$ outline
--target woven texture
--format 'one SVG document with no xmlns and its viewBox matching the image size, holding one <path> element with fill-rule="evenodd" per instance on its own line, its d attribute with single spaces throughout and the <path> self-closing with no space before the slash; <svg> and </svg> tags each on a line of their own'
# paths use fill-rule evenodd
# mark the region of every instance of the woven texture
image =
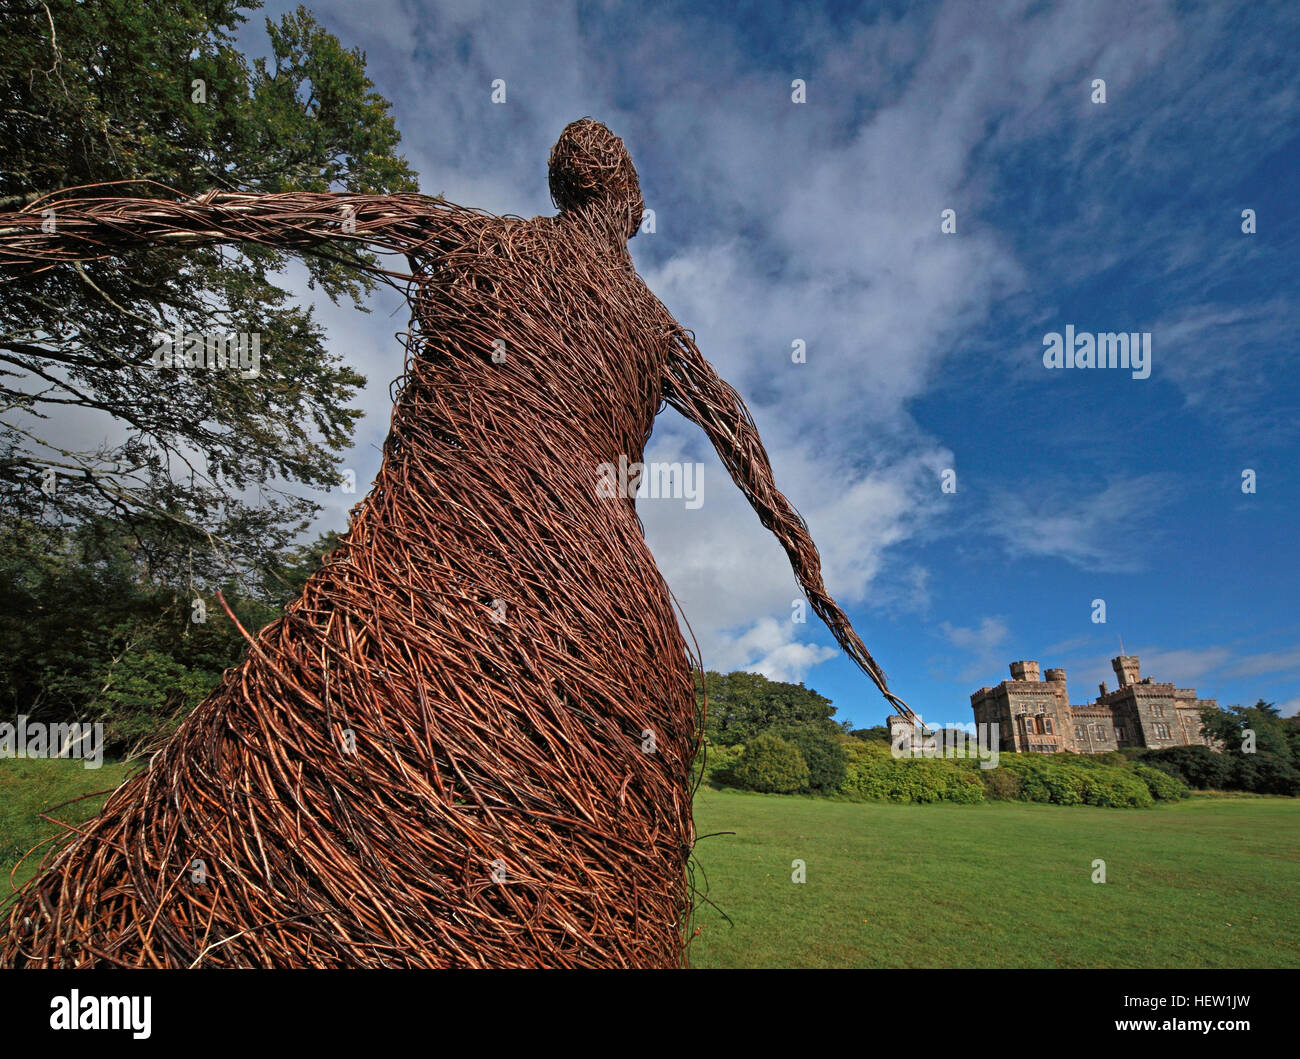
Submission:
<svg viewBox="0 0 1300 1059">
<path fill-rule="evenodd" d="M 635 170 L 619 138 L 587 118 L 566 128 L 549 161 L 557 218 L 500 218 L 416 195 L 214 194 L 195 199 L 136 198 L 79 188 L 0 217 L 0 266 L 13 282 L 32 271 L 147 246 L 251 242 L 313 248 L 349 238 L 400 255 L 412 310 L 406 363 L 378 476 L 336 551 L 142 772 L 115 791 L 99 815 L 59 845 L 12 905 L 0 957 L 4 966 L 674 967 L 683 965 L 689 932 L 692 766 L 701 740 L 693 657 L 644 538 L 633 497 L 603 490 L 601 465 L 638 462 L 665 401 L 702 426 L 764 523 L 781 539 L 812 607 L 897 708 L 874 661 L 822 584 L 816 550 L 802 520 L 778 491 L 748 410 L 636 275 L 626 249 L 644 210 Z M 44 209 L 55 210 L 55 231 L 41 229 Z"/>
</svg>

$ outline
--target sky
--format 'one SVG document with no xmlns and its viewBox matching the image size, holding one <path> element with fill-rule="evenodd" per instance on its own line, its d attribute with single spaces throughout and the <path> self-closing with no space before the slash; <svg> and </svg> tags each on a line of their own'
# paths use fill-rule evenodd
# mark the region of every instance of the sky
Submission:
<svg viewBox="0 0 1300 1059">
<path fill-rule="evenodd" d="M 1066 669 L 1072 703 L 1091 702 L 1120 650 L 1141 656 L 1142 673 L 1228 704 L 1275 701 L 1288 716 L 1300 710 L 1300 579 L 1296 539 L 1300 403 L 1297 361 L 1300 5 L 974 2 L 887 5 L 313 2 L 307 6 L 348 47 L 361 47 L 424 192 L 503 215 L 552 215 L 545 161 L 562 127 L 581 115 L 600 119 L 626 142 L 655 222 L 629 244 L 638 272 L 748 403 L 770 454 L 778 486 L 805 517 L 823 558 L 824 579 L 900 695 L 931 724 L 971 722 L 970 693 L 1006 678 L 1013 659 Z M 645 498 L 637 504 L 654 555 L 713 671 L 747 670 L 816 688 L 857 728 L 884 723 L 889 707 L 814 617 L 792 621 L 799 590 L 784 554 L 733 485 L 701 432 L 669 409 L 661 414 L 645 459 L 702 464 L 703 503 Z M 350 466 L 365 484 L 376 472 L 408 313 L 394 291 L 377 292 L 369 315 L 329 304 L 291 268 L 288 283 L 316 307 L 334 350 L 369 379 Z M 1147 369 L 1048 367 L 1045 340 L 1071 332 L 1150 335 Z M 266 54 L 264 20 L 297 6 L 272 1 L 238 33 L 249 54 Z M 324 495 L 316 529 L 341 529 L 357 496 Z"/>
</svg>

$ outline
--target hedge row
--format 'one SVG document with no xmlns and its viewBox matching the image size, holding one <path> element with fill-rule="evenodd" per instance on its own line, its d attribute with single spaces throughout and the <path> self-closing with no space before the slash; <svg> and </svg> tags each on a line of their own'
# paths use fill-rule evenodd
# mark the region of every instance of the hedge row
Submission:
<svg viewBox="0 0 1300 1059">
<path fill-rule="evenodd" d="M 880 800 L 904 803 L 946 802 L 968 804 L 999 800 L 1017 800 L 1069 805 L 1139 808 L 1188 796 L 1188 785 L 1175 775 L 1119 754 L 1092 756 L 1067 754 L 1049 755 L 1001 754 L 998 768 L 981 769 L 976 759 L 895 759 L 886 743 L 846 739 L 843 744 L 847 761 L 843 780 L 835 793 L 852 800 Z M 703 780 L 718 785 L 773 792 L 807 791 L 807 767 L 793 742 L 766 733 L 752 740 L 748 747 L 709 747 Z"/>
<path fill-rule="evenodd" d="M 841 793 L 852 798 L 910 803 L 951 802 L 970 804 L 986 801 L 984 784 L 972 770 L 956 767 L 956 761 L 941 758 L 925 759 L 895 759 L 886 743 L 859 743 L 858 747 L 852 748 L 846 779 Z"/>
</svg>

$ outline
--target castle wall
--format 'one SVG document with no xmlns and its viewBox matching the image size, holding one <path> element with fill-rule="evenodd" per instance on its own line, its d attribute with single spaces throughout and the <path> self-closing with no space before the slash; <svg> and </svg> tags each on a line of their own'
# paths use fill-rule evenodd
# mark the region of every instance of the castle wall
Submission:
<svg viewBox="0 0 1300 1059">
<path fill-rule="evenodd" d="M 1011 679 L 973 693 L 970 700 L 977 724 L 999 723 L 1001 752 L 1052 752 L 1103 753 L 1131 747 L 1160 748 L 1187 745 L 1210 745 L 1201 732 L 1200 710 L 1215 701 L 1197 699 L 1195 690 L 1141 678 L 1138 656 L 1121 656 L 1111 661 L 1121 686 L 1109 693 L 1102 684 L 1098 698 L 1091 704 L 1070 705 L 1064 669 L 1046 669 L 1046 679 L 1039 679 L 1039 665 L 1035 660 L 1010 663 Z"/>
<path fill-rule="evenodd" d="M 1118 749 L 1115 735 L 1115 720 L 1114 711 L 1109 706 L 1084 705 L 1071 707 L 1070 732 L 1076 753 L 1105 753 Z"/>
<path fill-rule="evenodd" d="M 1003 681 L 997 688 L 984 688 L 971 696 L 976 723 L 1000 723 L 1000 749 L 1005 751 L 1050 753 L 1070 749 L 1068 736 L 1063 727 L 1070 710 L 1063 671 L 1048 671 L 1060 674 L 1061 679 L 1043 680 L 1039 678 L 1039 668 L 1037 662 L 1016 662 L 1010 668 L 1013 674 L 1022 674 L 1027 678 Z"/>
</svg>

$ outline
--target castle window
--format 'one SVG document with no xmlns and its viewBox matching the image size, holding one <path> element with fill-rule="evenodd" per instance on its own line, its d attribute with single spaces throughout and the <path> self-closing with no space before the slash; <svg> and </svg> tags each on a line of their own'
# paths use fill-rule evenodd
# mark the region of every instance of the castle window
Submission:
<svg viewBox="0 0 1300 1059">
<path fill-rule="evenodd" d="M 1105 727 L 1100 724 L 1094 725 L 1095 731 L 1095 735 L 1098 741 L 1106 741 L 1107 737 Z"/>
<path fill-rule="evenodd" d="M 1115 737 L 1117 742 L 1125 740 L 1125 729 L 1121 726 L 1115 726 Z"/>
<path fill-rule="evenodd" d="M 1075 739 L 1080 742 L 1086 741 L 1086 728 L 1082 725 L 1075 725 Z"/>
<path fill-rule="evenodd" d="M 1051 718 L 1044 718 L 1043 723 L 1045 727 L 1044 729 L 1045 733 L 1049 735 L 1054 734 Z"/>
<path fill-rule="evenodd" d="M 1154 726 L 1157 737 L 1166 739 L 1170 737 L 1170 732 L 1168 724 L 1155 724 Z"/>
<path fill-rule="evenodd" d="M 1164 706 L 1161 704 L 1156 704 L 1153 708 L 1154 715 L 1162 717 L 1164 716 Z"/>
</svg>

